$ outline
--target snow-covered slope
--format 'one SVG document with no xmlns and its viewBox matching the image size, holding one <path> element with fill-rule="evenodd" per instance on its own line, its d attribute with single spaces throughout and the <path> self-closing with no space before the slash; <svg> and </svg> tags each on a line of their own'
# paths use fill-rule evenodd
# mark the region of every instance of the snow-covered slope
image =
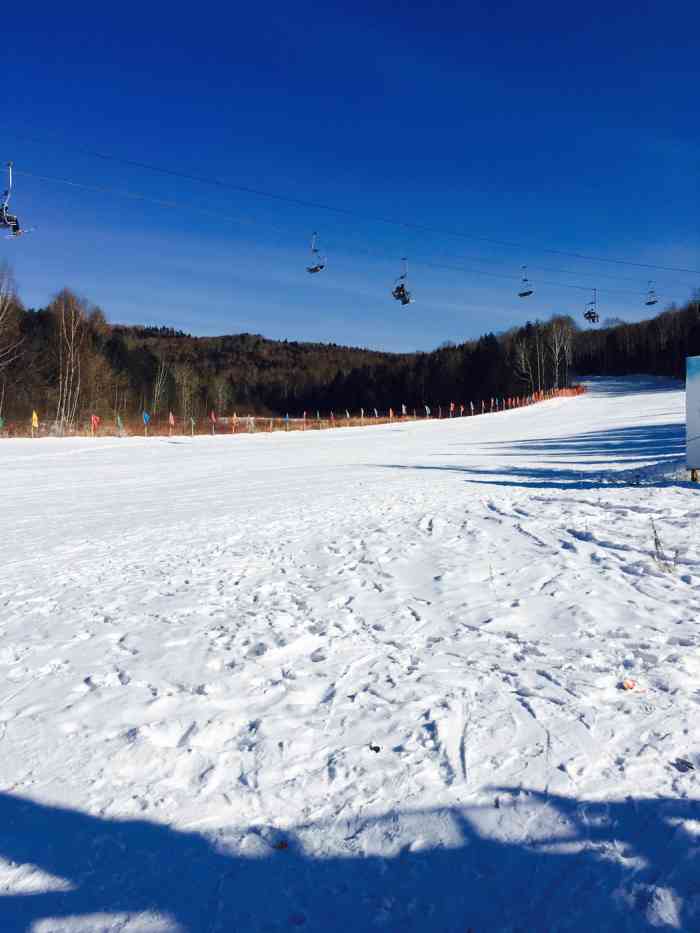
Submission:
<svg viewBox="0 0 700 933">
<path fill-rule="evenodd" d="M 0 930 L 65 931 L 426 931 L 624 931 L 700 930 L 699 688 L 700 684 L 700 492 L 684 480 L 683 391 L 653 380 L 596 380 L 587 396 L 471 419 L 306 433 L 207 438 L 2 441 L 0 448 L 3 501 L 0 516 Z"/>
</svg>

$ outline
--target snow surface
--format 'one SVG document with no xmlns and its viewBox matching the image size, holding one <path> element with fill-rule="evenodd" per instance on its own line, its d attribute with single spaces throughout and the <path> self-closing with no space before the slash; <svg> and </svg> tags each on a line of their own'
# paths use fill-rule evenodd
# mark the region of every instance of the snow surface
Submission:
<svg viewBox="0 0 700 933">
<path fill-rule="evenodd" d="M 8 440 L 0 443 L 2 486 L 0 624 L 0 930 L 44 932 L 282 931 L 621 931 L 700 930 L 699 686 L 700 498 L 684 474 L 683 392 L 665 382 L 638 380 L 592 380 L 589 395 L 483 417 L 317 432 L 228 437 Z"/>
</svg>

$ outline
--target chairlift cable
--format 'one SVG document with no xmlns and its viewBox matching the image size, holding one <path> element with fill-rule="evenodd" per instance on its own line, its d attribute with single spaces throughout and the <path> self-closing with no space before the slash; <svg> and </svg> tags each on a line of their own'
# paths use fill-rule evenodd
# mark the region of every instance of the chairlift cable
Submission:
<svg viewBox="0 0 700 933">
<path fill-rule="evenodd" d="M 165 175 L 268 199 L 313 209 L 327 211 L 422 232 L 479 241 L 508 248 L 514 248 L 570 257 L 585 261 L 628 266 L 700 276 L 700 270 L 637 262 L 628 259 L 596 256 L 565 250 L 543 247 L 533 250 L 532 245 L 497 239 L 461 231 L 441 229 L 408 221 L 369 215 L 351 209 L 293 197 L 220 180 L 215 178 L 188 173 L 152 164 L 125 158 L 77 146 L 71 146 L 21 134 L 11 134 L 16 138 L 44 145 L 62 145 L 66 148 L 106 161 L 110 161 Z"/>
<path fill-rule="evenodd" d="M 112 188 L 108 186 L 88 184 L 68 179 L 38 174 L 14 168 L 14 174 L 45 182 L 61 184 L 83 190 L 116 196 L 152 204 L 165 209 L 182 210 L 183 202 L 156 198 L 136 192 Z M 194 212 L 211 217 L 217 217 L 236 224 L 258 226 L 262 225 L 286 236 L 290 236 L 290 229 L 266 221 L 262 223 L 256 219 L 240 215 L 236 216 L 220 211 L 197 206 L 186 205 L 189 212 Z M 470 267 L 454 265 L 413 258 L 412 262 L 420 266 L 472 275 L 477 275 L 511 281 L 519 280 L 518 276 Z M 587 285 L 557 282 L 538 279 L 538 285 L 556 288 L 590 291 L 591 287 Z M 350 253 L 358 253 L 376 258 L 380 256 L 388 261 L 395 262 L 395 258 L 374 249 L 368 250 L 357 247 L 347 247 L 344 251 Z M 606 288 L 600 290 L 606 293 L 638 297 L 639 291 Z"/>
</svg>

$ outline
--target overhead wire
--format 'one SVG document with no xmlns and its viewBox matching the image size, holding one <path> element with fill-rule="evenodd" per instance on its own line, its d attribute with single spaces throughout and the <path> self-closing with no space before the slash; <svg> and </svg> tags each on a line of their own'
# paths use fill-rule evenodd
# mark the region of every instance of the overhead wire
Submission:
<svg viewBox="0 0 700 933">
<path fill-rule="evenodd" d="M 23 170 L 19 171 L 15 170 L 15 174 L 45 182 L 61 184 L 80 189 L 150 203 L 162 208 L 181 210 L 185 208 L 190 212 L 223 219 L 237 224 L 258 226 L 262 225 L 285 235 L 289 234 L 288 229 L 240 215 L 231 215 L 218 210 L 214 210 L 159 198 L 155 198 L 141 193 L 112 188 L 108 186 L 88 184 L 64 178 L 37 174 Z M 512 281 L 519 281 L 521 276 L 480 269 L 471 266 L 455 265 L 412 257 L 413 264 L 445 271 L 451 271 Z M 594 286 L 570 283 L 554 282 L 537 278 L 537 287 L 544 286 L 590 292 Z M 377 258 L 381 257 L 390 262 L 398 262 L 399 258 L 379 251 L 343 246 L 345 252 L 365 255 Z M 639 291 L 625 290 L 605 287 L 597 290 L 605 293 L 639 297 Z"/>
<path fill-rule="evenodd" d="M 420 232 L 473 240 L 508 248 L 532 250 L 531 245 L 487 237 L 462 231 L 448 230 L 397 219 L 369 215 L 347 208 L 275 193 L 206 176 L 198 175 L 110 154 L 75 145 L 45 140 L 24 134 L 11 133 L 16 138 L 44 145 L 58 145 L 96 158 L 146 170 L 159 174 L 208 185 L 307 208 L 326 211 Z M 700 276 L 700 270 L 640 262 L 621 258 L 598 256 L 547 247 L 538 247 L 536 252 L 564 256 L 590 262 L 621 265 L 643 269 L 686 274 Z"/>
</svg>

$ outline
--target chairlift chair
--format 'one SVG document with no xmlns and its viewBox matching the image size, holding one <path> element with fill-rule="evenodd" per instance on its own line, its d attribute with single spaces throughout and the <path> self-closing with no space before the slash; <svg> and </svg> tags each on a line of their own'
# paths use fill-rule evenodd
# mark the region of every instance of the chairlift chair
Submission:
<svg viewBox="0 0 700 933">
<path fill-rule="evenodd" d="M 588 302 L 583 316 L 590 324 L 595 324 L 599 322 L 599 314 L 597 308 L 597 289 L 593 289 L 593 296 L 592 300 Z"/>
<path fill-rule="evenodd" d="M 533 294 L 534 289 L 527 277 L 527 267 L 523 265 L 521 268 L 523 273 L 521 283 L 521 287 L 518 293 L 518 297 L 525 298 Z"/>
<path fill-rule="evenodd" d="M 648 290 L 647 295 L 645 301 L 645 306 L 653 306 L 658 302 L 658 298 L 655 291 L 652 280 L 648 282 Z"/>
<path fill-rule="evenodd" d="M 12 191 L 13 180 L 12 177 L 12 162 L 8 162 L 7 166 L 8 172 L 8 186 L 3 194 L 0 206 L 0 227 L 10 230 L 6 238 L 16 238 L 22 235 L 23 231 L 17 217 L 9 212 L 9 203 Z"/>
<path fill-rule="evenodd" d="M 407 273 L 407 262 L 406 258 L 402 258 L 403 270 L 400 276 L 396 279 L 396 283 L 391 293 L 393 298 L 401 302 L 402 306 L 405 306 L 413 302 L 413 299 L 410 292 L 406 289 Z"/>
<path fill-rule="evenodd" d="M 317 247 L 318 235 L 315 231 L 312 236 L 311 247 L 311 265 L 307 266 L 307 272 L 311 274 L 318 273 L 324 269 L 326 265 L 326 257 L 322 257 L 318 248 Z"/>
</svg>

